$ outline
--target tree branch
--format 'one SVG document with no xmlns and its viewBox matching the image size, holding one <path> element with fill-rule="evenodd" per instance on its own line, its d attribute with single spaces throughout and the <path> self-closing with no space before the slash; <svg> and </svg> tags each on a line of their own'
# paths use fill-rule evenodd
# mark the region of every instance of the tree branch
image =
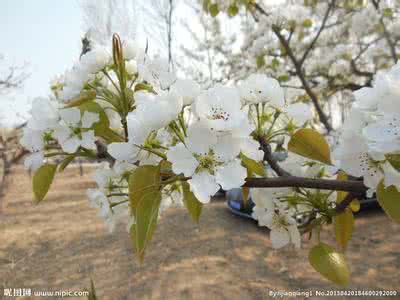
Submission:
<svg viewBox="0 0 400 300">
<path fill-rule="evenodd" d="M 346 191 L 358 194 L 362 194 L 366 192 L 367 188 L 362 181 L 349 180 L 347 181 L 327 179 L 322 179 L 306 178 L 294 176 L 282 176 L 284 177 L 268 178 L 246 178 L 245 183 L 243 186 L 247 187 L 262 188 L 276 188 L 289 187 L 306 188 L 326 190 L 339 191 Z"/>
<path fill-rule="evenodd" d="M 316 95 L 310 86 L 306 79 L 306 75 L 302 68 L 302 64 L 300 62 L 296 57 L 293 52 L 288 42 L 285 38 L 281 33 L 279 27 L 275 25 L 272 25 L 272 30 L 279 40 L 293 64 L 296 70 L 296 74 L 299 78 L 302 84 L 304 89 L 310 98 L 318 114 L 320 120 L 326 128 L 328 132 L 332 131 L 333 129 L 329 122 L 328 118 L 322 109 Z M 259 5 L 256 2 L 253 7 L 264 16 L 269 16 L 267 12 Z"/>
<path fill-rule="evenodd" d="M 302 66 L 304 62 L 308 55 L 315 45 L 319 37 L 324 29 L 330 13 L 334 6 L 336 1 L 334 0 L 332 0 L 328 7 L 328 8 L 325 13 L 321 26 L 318 31 L 316 35 L 312 41 L 309 47 L 307 48 L 299 62 L 299 65 Z"/>
</svg>

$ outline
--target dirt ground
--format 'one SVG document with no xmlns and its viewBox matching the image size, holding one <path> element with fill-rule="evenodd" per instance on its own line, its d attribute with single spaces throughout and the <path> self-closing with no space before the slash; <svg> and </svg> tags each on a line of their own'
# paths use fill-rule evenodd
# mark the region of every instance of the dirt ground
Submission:
<svg viewBox="0 0 400 300">
<path fill-rule="evenodd" d="M 184 209 L 170 209 L 163 215 L 143 265 L 139 264 L 134 256 L 125 226 L 119 226 L 113 234 L 109 234 L 94 210 L 89 207 L 84 190 L 91 186 L 90 171 L 86 169 L 84 176 L 80 177 L 78 168 L 67 169 L 63 174 L 58 174 L 47 200 L 39 205 L 33 205 L 30 178 L 21 166 L 15 166 L 8 178 L 5 194 L 0 200 L 0 299 L 2 295 L 2 288 L 31 288 L 37 290 L 82 290 L 89 285 L 90 277 L 94 280 L 99 299 L 270 299 L 269 291 L 296 291 L 335 290 L 339 288 L 322 279 L 308 264 L 307 255 L 309 244 L 304 242 L 302 251 L 296 253 L 291 250 L 272 250 L 267 230 L 257 227 L 253 222 L 240 219 L 231 214 L 222 200 L 216 201 L 205 207 L 199 225 L 192 222 Z M 352 271 L 351 285 L 347 289 L 358 290 L 400 290 L 400 225 L 392 223 L 382 212 L 376 210 L 358 215 L 356 222 L 355 236 L 346 255 Z M 330 228 L 322 234 L 325 241 L 333 243 Z M 314 295 L 311 299 L 323 299 Z"/>
</svg>

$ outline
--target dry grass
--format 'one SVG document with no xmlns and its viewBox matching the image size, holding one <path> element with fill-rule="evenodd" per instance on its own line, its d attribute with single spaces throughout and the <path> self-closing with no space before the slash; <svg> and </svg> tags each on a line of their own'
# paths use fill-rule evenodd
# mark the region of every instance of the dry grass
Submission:
<svg viewBox="0 0 400 300">
<path fill-rule="evenodd" d="M 138 264 L 132 252 L 130 241 L 124 226 L 119 226 L 114 234 L 108 234 L 102 222 L 97 218 L 94 210 L 89 207 L 85 195 L 85 189 L 91 185 L 88 169 L 81 178 L 77 168 L 67 169 L 63 174 L 59 174 L 46 201 L 37 206 L 32 204 L 32 195 L 29 175 L 19 166 L 15 166 L 8 178 L 8 185 L 4 196 L 0 201 L 0 287 L 25 287 L 48 290 L 81 290 L 89 285 L 90 276 L 94 279 L 100 299 L 268 299 L 268 290 L 331 290 L 337 288 L 323 279 L 309 267 L 307 260 L 308 242 L 298 254 L 290 250 L 272 251 L 266 230 L 258 228 L 253 222 L 241 220 L 230 214 L 221 200 L 205 207 L 199 226 L 194 224 L 183 209 L 171 209 L 163 215 L 143 265 Z M 390 221 L 379 210 L 361 215 L 357 219 L 355 237 L 351 243 L 347 255 L 352 271 L 352 282 L 349 289 L 399 289 L 400 283 L 399 271 L 400 267 L 400 226 Z M 323 234 L 325 240 L 332 242 L 328 228 Z"/>
</svg>

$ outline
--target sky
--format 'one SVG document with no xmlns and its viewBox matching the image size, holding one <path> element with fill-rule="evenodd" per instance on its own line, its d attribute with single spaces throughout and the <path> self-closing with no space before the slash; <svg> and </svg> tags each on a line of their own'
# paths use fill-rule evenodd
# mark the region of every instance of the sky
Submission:
<svg viewBox="0 0 400 300">
<path fill-rule="evenodd" d="M 45 96 L 49 94 L 48 83 L 54 76 L 61 73 L 78 58 L 80 50 L 80 39 L 82 31 L 81 10 L 78 1 L 67 0 L 0 0 L 0 52 L 4 57 L 0 70 L 4 72 L 4 64 L 24 65 L 24 61 L 28 63 L 27 70 L 31 75 L 26 81 L 22 89 L 7 96 L 0 95 L 0 122 L 8 126 L 21 122 L 21 117 L 26 116 L 31 100 L 38 96 Z"/>
</svg>

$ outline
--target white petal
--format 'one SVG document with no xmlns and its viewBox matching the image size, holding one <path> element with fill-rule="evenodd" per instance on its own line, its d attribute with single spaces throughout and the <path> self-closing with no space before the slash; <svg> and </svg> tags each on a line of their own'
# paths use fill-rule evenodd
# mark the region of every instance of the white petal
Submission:
<svg viewBox="0 0 400 300">
<path fill-rule="evenodd" d="M 198 165 L 198 161 L 194 157 L 192 153 L 182 144 L 179 144 L 171 148 L 167 153 L 167 158 L 172 164 L 172 169 L 175 174 L 179 174 L 183 173 L 186 176 L 191 176 L 195 171 Z"/>
<path fill-rule="evenodd" d="M 282 248 L 283 247 L 287 245 L 290 241 L 290 237 L 289 233 L 286 229 L 286 228 L 281 227 L 277 227 L 270 230 L 270 239 L 272 243 L 272 247 L 276 249 Z"/>
<path fill-rule="evenodd" d="M 79 109 L 77 108 L 65 108 L 67 109 L 62 109 L 58 112 L 60 113 L 61 117 L 67 124 L 72 125 L 77 125 L 79 122 L 81 118 L 81 113 Z"/>
<path fill-rule="evenodd" d="M 212 146 L 216 144 L 217 138 L 214 132 L 205 127 L 203 123 L 198 122 L 192 125 L 188 130 L 188 137 L 186 141 L 186 144 L 189 150 L 195 153 L 200 154 L 207 154 Z"/>
<path fill-rule="evenodd" d="M 76 136 L 73 136 L 69 138 L 62 143 L 61 146 L 63 150 L 64 151 L 68 153 L 72 153 L 76 152 L 81 144 L 81 140 Z"/>
<path fill-rule="evenodd" d="M 218 141 L 214 147 L 215 152 L 216 156 L 220 162 L 221 161 L 226 162 L 232 160 L 238 156 L 240 152 L 240 148 L 241 144 L 240 143 L 240 139 L 236 138 L 233 138 L 231 134 L 227 134 L 218 138 Z"/>
<path fill-rule="evenodd" d="M 88 128 L 92 127 L 93 124 L 99 121 L 99 115 L 98 113 L 88 112 L 90 111 L 85 111 L 83 116 L 82 119 L 82 128 Z"/>
<path fill-rule="evenodd" d="M 126 143 L 122 142 L 123 143 L 112 143 L 108 145 L 108 151 L 112 157 L 119 161 L 133 162 L 134 158 L 137 154 L 139 149 L 130 143 Z"/>
<path fill-rule="evenodd" d="M 93 129 L 89 131 L 85 132 L 82 133 L 82 137 L 81 146 L 87 148 L 87 149 L 96 150 L 96 146 L 95 142 L 96 140 Z"/>
<path fill-rule="evenodd" d="M 216 182 L 214 176 L 211 175 L 207 172 L 203 172 L 199 173 L 193 174 L 192 179 L 191 178 L 188 182 L 190 185 L 191 190 L 199 201 L 203 203 L 207 203 L 209 202 L 211 197 L 219 190 L 219 186 Z"/>
<path fill-rule="evenodd" d="M 231 162 L 218 168 L 216 172 L 216 178 L 217 182 L 221 185 L 224 190 L 229 190 L 235 188 L 241 187 L 245 183 L 245 179 L 247 176 L 247 171 L 241 164 L 240 160 L 235 160 Z"/>
<path fill-rule="evenodd" d="M 248 157 L 256 161 L 262 161 L 264 156 L 264 152 L 260 149 L 260 144 L 252 138 L 248 137 L 249 138 L 242 138 L 240 141 L 240 148 L 243 153 L 244 154 Z"/>
<path fill-rule="evenodd" d="M 386 187 L 392 186 L 392 185 L 396 187 L 399 192 L 400 190 L 400 172 L 395 169 L 389 162 L 387 162 L 383 165 L 383 169 L 385 177 L 384 182 Z"/>
<path fill-rule="evenodd" d="M 64 143 L 72 134 L 71 130 L 68 127 L 64 126 L 60 126 L 62 125 L 58 126 L 57 126 L 54 131 L 53 136 L 57 139 L 60 144 Z"/>
<path fill-rule="evenodd" d="M 44 164 L 44 154 L 42 151 L 38 151 L 28 155 L 25 159 L 24 164 L 25 168 L 30 169 L 33 171 L 35 171 Z"/>
</svg>

